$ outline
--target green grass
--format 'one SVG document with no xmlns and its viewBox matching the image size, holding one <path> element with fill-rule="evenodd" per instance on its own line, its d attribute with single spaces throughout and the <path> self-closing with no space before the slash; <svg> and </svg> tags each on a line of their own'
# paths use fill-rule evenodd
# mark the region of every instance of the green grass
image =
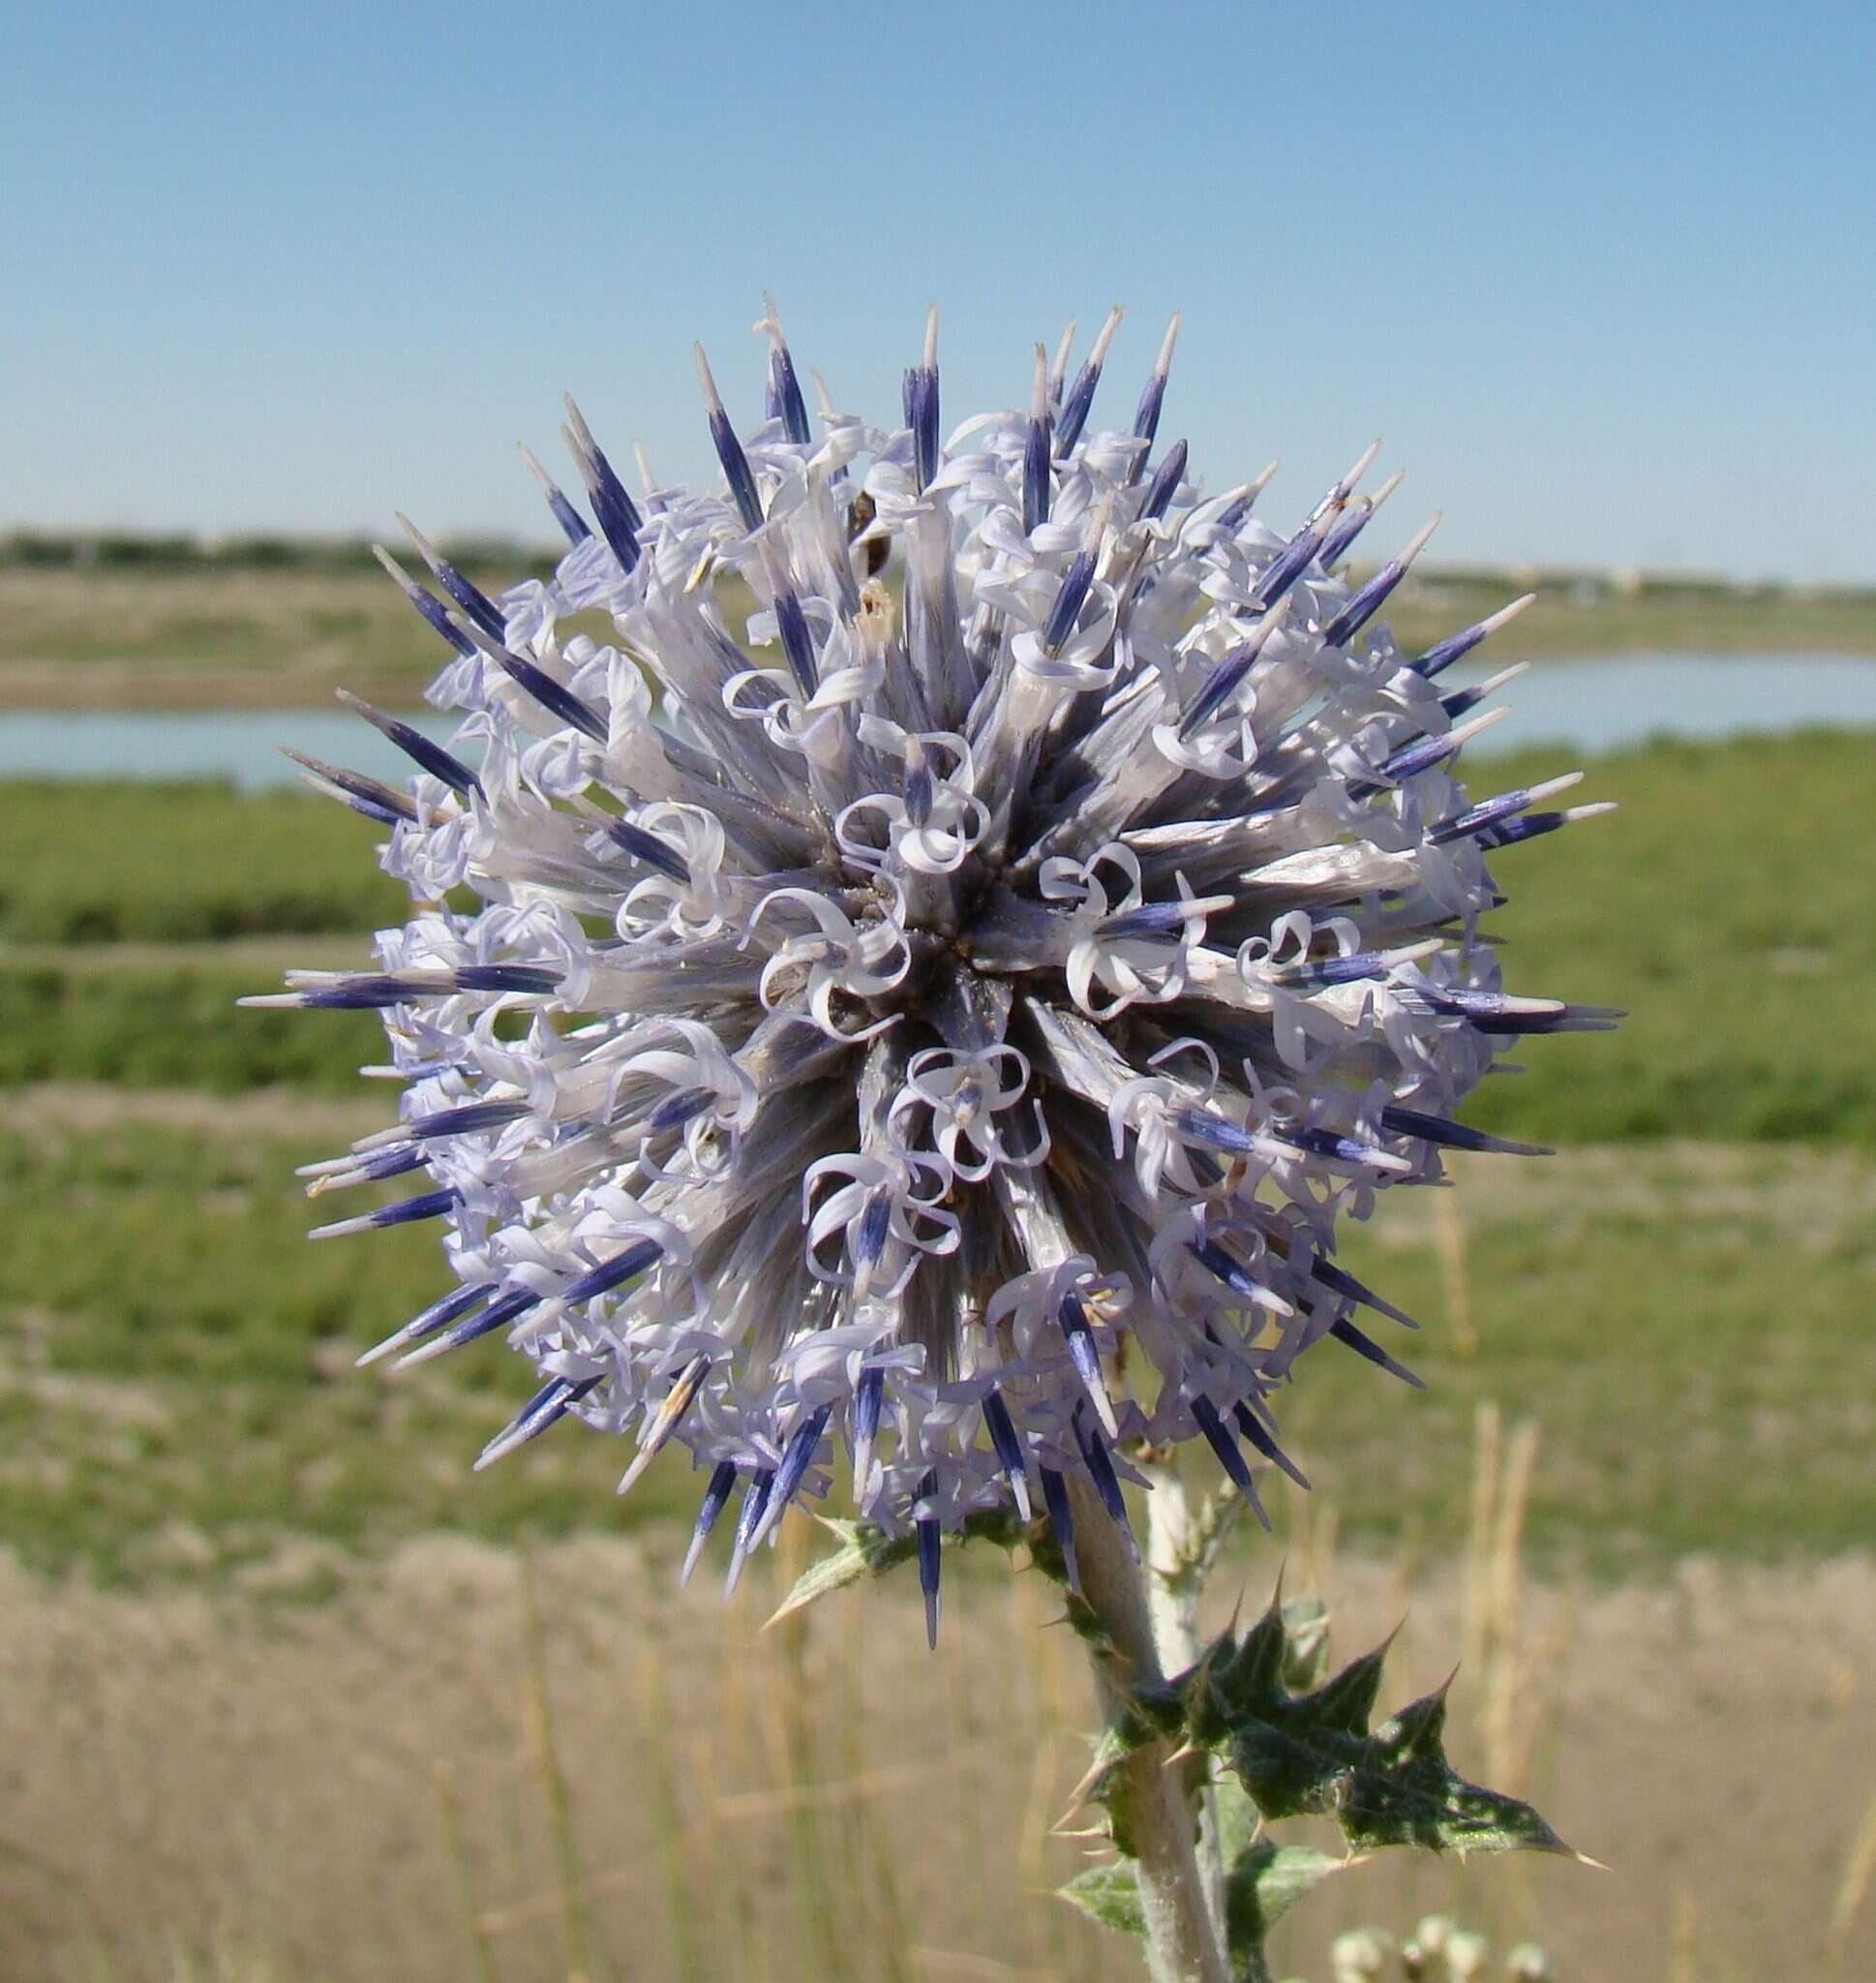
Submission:
<svg viewBox="0 0 1876 1983">
<path fill-rule="evenodd" d="M 627 1449 L 569 1423 L 480 1477 L 469 1464 L 530 1388 L 523 1360 L 490 1343 L 403 1376 L 350 1368 L 353 1357 L 446 1286 L 432 1231 L 412 1229 L 311 1244 L 291 1168 L 326 1151 L 322 1140 L 132 1122 L 104 1131 L 40 1122 L 0 1144 L 0 1304 L 12 1342 L 0 1400 L 0 1534 L 35 1565 L 108 1579 L 220 1571 L 299 1534 L 368 1551 L 440 1526 L 495 1538 L 669 1517 L 697 1488 L 679 1460 L 660 1465 L 622 1508 L 610 1495 Z M 1422 1396 L 1328 1342 L 1309 1353 L 1280 1416 L 1292 1446 L 1360 1544 L 1448 1546 L 1465 1534 L 1472 1406 L 1490 1397 L 1541 1422 L 1545 1448 L 1528 1530 L 1537 1554 L 1603 1572 L 1651 1567 L 1689 1549 L 1767 1556 L 1860 1547 L 1876 1529 L 1876 1477 L 1865 1464 L 1876 1396 L 1861 1318 L 1876 1294 L 1876 1175 L 1857 1156 L 1679 1146 L 1468 1168 L 1462 1188 L 1481 1347 L 1464 1357 L 1444 1315 L 1428 1193 L 1403 1194 L 1348 1243 L 1348 1263 L 1427 1325 L 1418 1338 L 1374 1324 L 1433 1387 Z"/>
<path fill-rule="evenodd" d="M 1614 1035 L 1533 1040 L 1518 1053 L 1528 1075 L 1492 1078 L 1468 1108 L 1468 1119 L 1513 1134 L 1564 1144 L 1679 1135 L 1719 1140 L 1841 1142 L 1876 1149 L 1876 1056 L 1871 1053 L 1870 1007 L 1876 982 L 1876 844 L 1861 824 L 1876 778 L 1876 738 L 1819 733 L 1710 745 L 1659 744 L 1597 760 L 1577 798 L 1615 798 L 1621 810 L 1498 855 L 1493 869 L 1510 903 L 1490 920 L 1514 990 L 1624 1007 L 1631 1015 Z M 1468 774 L 1474 787 L 1501 789 L 1558 768 L 1557 756 L 1476 762 Z"/>
<path fill-rule="evenodd" d="M 473 1456 L 529 1393 L 527 1366 L 499 1348 L 397 1379 L 350 1368 L 353 1357 L 447 1288 L 434 1230 L 389 1231 L 360 1240 L 310 1243 L 302 1236 L 316 1220 L 291 1176 L 293 1166 L 328 1152 L 320 1142 L 130 1123 L 116 1129 L 69 1132 L 44 1122 L 0 1140 L 0 1303 L 10 1340 L 0 1402 L 0 1534 L 31 1563 L 115 1579 L 161 1568 L 213 1571 L 268 1550 L 289 1532 L 366 1548 L 444 1524 L 493 1538 L 608 1521 L 624 1449 L 588 1434 L 544 1443 L 527 1463 L 470 1477 Z M 625 1511 L 634 1518 L 671 1510 L 682 1469 L 647 1483 Z"/>
<path fill-rule="evenodd" d="M 1493 570 L 1430 570 L 1409 580 L 1390 601 L 1388 617 L 1403 646 L 1414 651 L 1495 611 L 1510 597 L 1534 590 L 1537 602 L 1493 641 L 1494 658 L 1659 653 L 1876 653 L 1876 592 L 1742 588 L 1724 582 L 1649 578 L 1624 587 L 1604 577 Z"/>
<path fill-rule="evenodd" d="M 129 1087 L 189 1088 L 227 1096 L 282 1083 L 317 1094 L 356 1095 L 364 1089 L 356 1069 L 382 1058 L 382 1029 L 374 1014 L 238 1010 L 235 1001 L 244 994 L 279 989 L 278 967 L 235 967 L 216 961 L 105 967 L 81 956 L 68 961 L 18 963 L 0 957 L 0 1085 L 48 1082 L 108 1083 Z"/>
<path fill-rule="evenodd" d="M 261 797 L 242 796 L 219 781 L 180 784 L 16 781 L 4 786 L 7 860 L 0 871 L 0 943 L 41 945 L 109 943 L 196 943 L 280 932 L 338 932 L 363 940 L 371 930 L 402 919 L 406 892 L 377 869 L 373 849 L 378 834 L 368 823 L 331 802 L 292 788 Z"/>
<path fill-rule="evenodd" d="M 104 700 L 113 707 L 212 707 L 230 702 L 326 703 L 335 686 L 346 685 L 373 698 L 415 703 L 442 652 L 391 584 L 379 572 L 126 568 L 0 570 L 0 688 L 15 707 Z M 508 574 L 474 573 L 483 584 L 507 583 Z"/>
<path fill-rule="evenodd" d="M 1529 1073 L 1491 1079 L 1469 1106 L 1469 1118 L 1503 1132 L 1564 1144 L 1664 1137 L 1851 1144 L 1876 1149 L 1876 1058 L 1868 1051 L 1868 1002 L 1876 981 L 1876 847 L 1856 826 L 1876 784 L 1876 738 L 1821 734 L 1716 745 L 1657 745 L 1596 760 L 1580 797 L 1617 798 L 1621 810 L 1498 855 L 1494 868 L 1511 901 L 1491 920 L 1515 989 L 1624 1007 L 1632 1015 L 1615 1035 L 1532 1040 L 1519 1053 Z M 284 1081 L 325 1093 L 350 1092 L 359 1061 L 378 1058 L 375 1022 L 361 1015 L 236 1013 L 234 996 L 272 986 L 296 947 L 285 942 L 263 956 L 201 949 L 168 958 L 144 948 L 118 960 L 96 942 L 190 943 L 274 931 L 304 932 L 307 961 L 366 957 L 369 930 L 399 916 L 400 893 L 374 866 L 374 830 L 338 808 L 300 796 L 239 797 L 216 787 L 11 786 L 0 801 L 25 853 L 0 891 L 0 933 L 19 944 L 71 946 L 56 955 L 0 951 L 0 1080 L 100 1080 L 143 1086 L 192 1085 L 226 1094 Z M 1468 778 L 1483 793 L 1550 773 L 1563 760 L 1549 755 L 1476 760 Z"/>
<path fill-rule="evenodd" d="M 1471 1407 L 1485 1396 L 1540 1419 L 1546 1438 L 1530 1530 L 1540 1552 L 1615 1570 L 1699 1548 L 1764 1554 L 1858 1546 L 1876 1531 L 1876 1480 L 1862 1461 L 1876 1419 L 1864 1324 L 1876 1290 L 1876 1090 L 1867 1014 L 1876 980 L 1876 857 L 1861 825 L 1876 777 L 1876 739 L 1820 734 L 1737 745 L 1656 746 L 1596 762 L 1582 796 L 1619 798 L 1621 811 L 1497 857 L 1511 904 L 1493 919 L 1514 987 L 1630 1008 L 1618 1034 L 1529 1042 L 1528 1075 L 1489 1081 L 1468 1117 L 1564 1148 L 1552 1165 L 1473 1165 L 1462 1189 L 1482 1348 L 1467 1359 L 1446 1327 L 1427 1194 L 1407 1194 L 1348 1241 L 1350 1265 L 1431 1325 L 1404 1353 L 1436 1386 L 1412 1396 L 1332 1344 L 1311 1353 L 1285 1425 L 1362 1541 L 1451 1541 L 1463 1526 Z M 284 958 L 332 961 L 398 910 L 362 822 L 296 797 L 242 798 L 211 788 L 15 786 L 0 797 L 18 847 L 0 918 L 0 1083 L 106 1083 L 126 1098 L 121 1123 L 93 1096 L 15 1099 L 0 1125 L 0 1536 L 41 1566 L 125 1576 L 261 1555 L 293 1531 L 366 1549 L 440 1523 L 492 1535 L 611 1520 L 619 1448 L 569 1427 L 477 1480 L 467 1464 L 526 1389 L 520 1360 L 492 1348 L 400 1383 L 348 1369 L 350 1357 L 439 1289 L 435 1234 L 421 1229 L 312 1247 L 290 1171 L 354 1131 L 294 1130 L 295 1112 L 389 1114 L 391 1093 L 352 1073 L 380 1050 L 371 1015 L 235 1012 L 236 994 L 274 983 Z M 1556 764 L 1498 758 L 1471 768 L 1480 790 L 1525 781 Z M 671 1509 L 682 1469 L 662 1469 L 630 1514 Z M 221 1118 L 202 1097 L 263 1090 Z"/>
<path fill-rule="evenodd" d="M 1540 1424 L 1543 1446 L 1527 1532 L 1537 1556 L 1604 1573 L 1651 1569 L 1692 1550 L 1771 1559 L 1865 1548 L 1876 1530 L 1876 1476 L 1866 1464 L 1876 1401 L 1866 1321 L 1876 1300 L 1876 1169 L 1853 1153 L 1675 1144 L 1595 1150 L 1535 1162 L 1478 1159 L 1462 1168 L 1459 1198 L 1479 1349 L 1466 1356 L 1448 1318 L 1430 1193 L 1389 1195 L 1372 1227 L 1348 1230 L 1346 1264 L 1424 1324 L 1417 1336 L 1372 1318 L 1367 1326 L 1431 1386 L 1417 1394 L 1329 1342 L 1308 1353 L 1281 1421 L 1358 1542 L 1448 1545 L 1465 1533 L 1473 1409 L 1486 1398 Z"/>
</svg>

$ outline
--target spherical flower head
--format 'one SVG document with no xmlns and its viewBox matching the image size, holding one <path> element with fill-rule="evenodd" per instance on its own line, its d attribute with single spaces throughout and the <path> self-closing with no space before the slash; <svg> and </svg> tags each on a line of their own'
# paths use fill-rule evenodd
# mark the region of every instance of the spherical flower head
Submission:
<svg viewBox="0 0 1876 1983">
<path fill-rule="evenodd" d="M 1286 1468 L 1271 1401 L 1324 1338 L 1407 1378 L 1377 1333 L 1407 1318 L 1335 1263 L 1338 1225 L 1390 1187 L 1438 1181 L 1442 1150 L 1508 1147 L 1457 1123 L 1454 1110 L 1515 1036 L 1603 1023 L 1600 1015 L 1505 993 L 1477 921 L 1498 899 L 1486 857 L 1576 816 L 1544 806 L 1565 780 L 1468 803 L 1453 775 L 1480 692 L 1438 683 L 1507 613 L 1409 657 L 1376 617 L 1430 532 L 1352 590 L 1343 561 L 1391 486 L 1358 494 L 1373 448 L 1287 531 L 1253 514 L 1266 475 L 1207 498 L 1158 432 L 1174 340 L 1169 332 L 1129 427 L 1089 419 L 1118 313 L 1075 374 L 1038 353 L 1027 406 L 968 419 L 943 439 L 935 315 L 895 428 L 806 405 L 772 311 L 766 419 L 739 432 L 697 354 L 722 487 L 624 486 L 575 408 L 566 430 L 592 523 L 528 456 L 569 544 L 553 576 L 488 596 L 412 530 L 431 586 L 379 555 L 448 653 L 430 698 L 462 717 L 448 746 L 355 702 L 415 763 L 404 788 L 312 764 L 314 780 L 389 829 L 382 864 L 410 888 L 410 920 L 379 934 L 375 971 L 291 974 L 285 1003 L 380 1010 L 404 1093 L 399 1123 L 313 1173 L 315 1191 L 411 1174 L 414 1193 L 322 1233 L 435 1219 L 456 1285 L 376 1350 L 411 1363 L 498 1334 L 535 1365 L 539 1387 L 484 1464 L 571 1417 L 636 1441 L 624 1485 L 672 1442 L 708 1471 L 697 1541 L 736 1504 L 732 1575 L 791 1502 L 825 1495 L 843 1461 L 860 1510 L 893 1533 L 916 1532 L 929 1594 L 942 1535 L 1000 1507 L 1051 1519 L 1073 1568 L 1068 1477 L 1086 1476 L 1118 1520 L 1129 1449 L 1202 1439 L 1256 1505 L 1253 1458 Z"/>
</svg>

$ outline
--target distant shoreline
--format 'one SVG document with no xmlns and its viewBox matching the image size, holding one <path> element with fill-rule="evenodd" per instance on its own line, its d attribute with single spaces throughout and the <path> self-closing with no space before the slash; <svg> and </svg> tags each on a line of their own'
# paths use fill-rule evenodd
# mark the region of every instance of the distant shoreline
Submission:
<svg viewBox="0 0 1876 1983">
<path fill-rule="evenodd" d="M 0 668 L 0 716 L 117 713 L 153 715 L 272 710 L 296 711 L 328 708 L 339 686 L 390 712 L 435 714 L 408 675 L 380 679 L 358 671 L 340 677 L 245 669 L 151 671 L 144 663 L 66 662 Z M 1876 637 L 1857 646 L 1843 640 L 1813 643 L 1764 638 L 1723 647 L 1708 639 L 1697 649 L 1701 658 L 1724 659 L 1739 656 L 1777 659 L 1876 661 Z M 1539 659 L 1570 667 L 1595 667 L 1657 655 L 1694 652 L 1691 646 L 1676 642 L 1650 648 L 1625 644 L 1601 650 L 1536 654 L 1507 650 L 1503 661 Z"/>
<path fill-rule="evenodd" d="M 98 558 L 83 563 L 22 563 L 0 556 L 0 711 L 281 709 L 325 706 L 342 685 L 388 708 L 416 708 L 439 659 L 439 649 L 392 585 L 328 550 L 276 563 L 185 556 L 168 546 L 165 556 Z M 1876 590 L 1739 585 L 1726 580 L 1624 573 L 1435 568 L 1409 578 L 1390 602 L 1393 632 L 1405 648 L 1416 652 L 1531 590 L 1537 602 L 1491 643 L 1495 662 L 1558 657 L 1585 660 L 1662 653 L 1876 656 Z M 522 555 L 514 562 L 471 562 L 471 574 L 487 589 L 509 584 L 535 561 Z M 727 595 L 723 603 L 734 629 L 747 601 Z M 599 620 L 584 629 L 605 639 L 609 628 Z"/>
</svg>

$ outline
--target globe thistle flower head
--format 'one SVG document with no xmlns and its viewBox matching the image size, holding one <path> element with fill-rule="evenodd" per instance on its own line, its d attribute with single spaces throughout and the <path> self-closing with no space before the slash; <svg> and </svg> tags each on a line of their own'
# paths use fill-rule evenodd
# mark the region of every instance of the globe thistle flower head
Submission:
<svg viewBox="0 0 1876 1983">
<path fill-rule="evenodd" d="M 1190 476 L 1187 442 L 1159 443 L 1177 320 L 1127 426 L 1094 420 L 1118 311 L 1071 377 L 1072 337 L 1034 357 L 1026 404 L 944 428 L 935 312 L 893 428 L 806 402 L 772 308 L 763 421 L 738 429 L 700 349 L 696 360 L 721 487 L 625 486 L 572 403 L 564 432 L 592 521 L 527 456 L 569 545 L 551 577 L 487 595 L 411 528 L 428 585 L 386 552 L 381 562 L 447 651 L 430 698 L 462 718 L 449 746 L 353 701 L 414 763 L 402 789 L 306 760 L 312 780 L 389 829 L 382 862 L 413 898 L 369 973 L 293 972 L 280 1004 L 380 1010 L 403 1096 L 399 1123 L 311 1173 L 314 1192 L 410 1174 L 418 1190 L 320 1234 L 435 1220 L 456 1285 L 367 1355 L 412 1363 L 499 1336 L 534 1364 L 539 1388 L 482 1456 L 485 1465 L 570 1417 L 635 1442 L 622 1487 L 673 1443 L 709 1472 L 690 1558 L 734 1507 L 731 1578 L 793 1501 L 818 1499 L 844 1471 L 862 1511 L 918 1545 L 934 1623 L 940 1538 L 999 1506 L 1051 1519 L 1074 1567 L 1068 1478 L 1084 1475 L 1119 1522 L 1129 1449 L 1200 1439 L 1256 1505 L 1253 1457 L 1288 1469 L 1271 1401 L 1324 1338 L 1411 1382 L 1379 1334 L 1408 1319 L 1335 1263 L 1337 1228 L 1390 1187 L 1437 1181 L 1444 1149 L 1509 1149 L 1453 1115 L 1509 1039 L 1607 1023 L 1606 1014 L 1506 993 L 1477 920 L 1498 899 L 1486 857 L 1581 815 L 1548 804 L 1571 779 L 1468 801 L 1454 775 L 1484 689 L 1442 690 L 1438 677 L 1526 602 L 1409 656 L 1377 617 L 1434 526 L 1352 588 L 1343 563 L 1399 477 L 1360 494 L 1374 447 L 1287 531 L 1254 512 L 1271 472 L 1209 498 Z"/>
</svg>

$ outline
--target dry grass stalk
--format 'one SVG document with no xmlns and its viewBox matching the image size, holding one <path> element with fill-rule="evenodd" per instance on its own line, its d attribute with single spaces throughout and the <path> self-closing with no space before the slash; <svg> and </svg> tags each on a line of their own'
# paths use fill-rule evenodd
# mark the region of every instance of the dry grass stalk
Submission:
<svg viewBox="0 0 1876 1983">
<path fill-rule="evenodd" d="M 654 1642 L 648 1638 L 641 1646 L 638 1663 L 638 1691 L 642 1726 L 651 1731 L 651 1740 L 646 1744 L 649 1785 L 656 1820 L 655 1825 L 677 1976 L 684 1983 L 693 1983 L 710 1973 L 693 1928 L 699 1913 L 690 1890 L 687 1869 L 691 1862 L 683 1806 L 673 1759 L 675 1733 L 663 1661 Z"/>
<path fill-rule="evenodd" d="M 477 1905 L 475 1873 L 464 1837 L 461 1809 L 452 1769 L 445 1761 L 436 1761 L 430 1769 L 437 1801 L 439 1835 L 468 1937 L 472 1969 L 477 1983 L 499 1983 L 494 1952 Z"/>
<path fill-rule="evenodd" d="M 1301 1489 L 1292 1482 L 1286 1482 L 1289 1514 L 1290 1545 L 1286 1573 L 1293 1577 L 1299 1590 L 1326 1601 L 1333 1586 L 1341 1512 L 1336 1503 L 1321 1491 Z"/>
<path fill-rule="evenodd" d="M 1682 1886 L 1675 1891 L 1671 1912 L 1669 1983 L 1707 1983 L 1703 1967 L 1698 1930 L 1697 1905 L 1691 1892 Z"/>
<path fill-rule="evenodd" d="M 1468 1671 L 1478 1672 L 1485 1663 L 1493 1585 L 1493 1558 L 1496 1545 L 1502 1441 L 1502 1418 L 1495 1399 L 1481 1402 L 1475 1413 L 1470 1518 L 1467 1558 L 1467 1594 L 1462 1663 Z"/>
<path fill-rule="evenodd" d="M 1523 1535 L 1540 1445 L 1540 1432 L 1535 1420 L 1522 1420 L 1506 1438 L 1496 1402 L 1482 1402 L 1476 1413 L 1471 1523 L 1468 1541 L 1462 1663 L 1473 1675 L 1484 1764 L 1494 1784 L 1526 1792 L 1562 1659 L 1574 1630 L 1573 1607 L 1566 1606 L 1558 1628 L 1538 1639 L 1528 1637 L 1526 1620 L 1528 1577 L 1523 1552 Z"/>
<path fill-rule="evenodd" d="M 570 1983 L 602 1983 L 583 1890 L 567 1785 L 557 1752 L 551 1695 L 547 1677 L 534 1569 L 531 1555 L 524 1548 L 519 1558 L 526 1724 L 530 1750 L 548 1817 L 558 1879 L 562 1932 Z"/>
<path fill-rule="evenodd" d="M 1435 1248 L 1439 1265 L 1446 1314 L 1451 1325 L 1454 1346 L 1459 1355 L 1469 1358 L 1478 1350 L 1464 1218 L 1459 1188 L 1455 1181 L 1449 1188 L 1433 1192 Z"/>
<path fill-rule="evenodd" d="M 824 1807 L 813 1799 L 816 1727 L 811 1716 L 815 1694 L 809 1671 L 810 1609 L 786 1615 L 759 1643 L 770 1671 L 760 1706 L 773 1789 L 785 1793 L 782 1808 L 793 1856 L 802 1945 L 813 1952 L 817 1972 L 832 1983 L 845 1983 L 853 1974 L 854 1937 L 844 1933 L 830 1867 L 833 1842 L 823 1820 Z M 793 1511 L 778 1524 L 775 1546 L 779 1590 L 787 1591 L 806 1568 L 810 1553 L 809 1523 Z"/>
<path fill-rule="evenodd" d="M 1876 1878 L 1876 1796 L 1874 1794 L 1853 1838 L 1831 1910 L 1826 1940 L 1826 1962 L 1831 1975 L 1848 1975 L 1847 1964 L 1853 1928 Z"/>
<path fill-rule="evenodd" d="M 1508 1786 L 1522 1785 L 1525 1737 L 1532 1732 L 1519 1709 L 1527 1694 L 1528 1648 L 1524 1643 L 1525 1580 L 1521 1550 L 1522 1535 L 1540 1437 L 1536 1421 L 1526 1419 L 1514 1427 L 1505 1452 L 1502 1480 L 1498 1492 L 1497 1522 L 1484 1566 L 1485 1611 L 1479 1630 L 1483 1650 L 1480 1714 L 1488 1780 Z"/>
</svg>

